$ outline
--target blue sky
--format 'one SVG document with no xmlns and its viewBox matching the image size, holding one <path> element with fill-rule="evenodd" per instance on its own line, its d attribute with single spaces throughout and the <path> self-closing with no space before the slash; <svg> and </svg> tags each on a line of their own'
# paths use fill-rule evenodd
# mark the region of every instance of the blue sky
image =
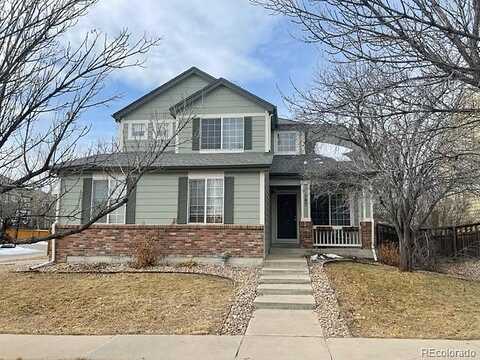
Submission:
<svg viewBox="0 0 480 360">
<path fill-rule="evenodd" d="M 312 45 L 306 45 L 291 35 L 299 36 L 295 27 L 284 18 L 272 15 L 262 8 L 253 6 L 246 0 L 191 0 L 187 1 L 167 0 L 145 0 L 134 2 L 127 0 L 101 0 L 68 36 L 74 44 L 87 31 L 94 28 L 113 35 L 126 26 L 135 37 L 144 34 L 162 37 L 161 45 L 148 54 L 143 68 L 132 68 L 115 73 L 106 85 L 105 94 L 122 94 L 122 98 L 104 107 L 89 111 L 82 116 L 82 122 L 93 126 L 85 142 L 108 140 L 116 135 L 112 113 L 191 66 L 195 66 L 217 77 L 224 77 L 278 106 L 280 115 L 289 116 L 288 110 L 282 101 L 279 89 L 286 94 L 292 94 L 291 80 L 301 88 L 307 87 L 313 72 L 325 64 L 325 59 L 321 52 Z"/>
</svg>

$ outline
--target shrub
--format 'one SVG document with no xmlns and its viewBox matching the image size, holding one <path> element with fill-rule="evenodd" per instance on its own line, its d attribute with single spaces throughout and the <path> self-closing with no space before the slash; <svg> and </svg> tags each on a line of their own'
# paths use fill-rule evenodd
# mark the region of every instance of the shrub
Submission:
<svg viewBox="0 0 480 360">
<path fill-rule="evenodd" d="M 397 245 L 391 242 L 387 242 L 385 243 L 380 245 L 378 252 L 378 255 L 379 261 L 387 265 L 398 267 L 400 263 L 400 256 L 399 249 Z"/>
<path fill-rule="evenodd" d="M 156 265 L 158 259 L 158 255 L 155 248 L 155 238 L 146 238 L 146 239 L 139 241 L 135 244 L 133 256 L 133 261 L 132 266 L 136 268 L 143 268 Z"/>
</svg>

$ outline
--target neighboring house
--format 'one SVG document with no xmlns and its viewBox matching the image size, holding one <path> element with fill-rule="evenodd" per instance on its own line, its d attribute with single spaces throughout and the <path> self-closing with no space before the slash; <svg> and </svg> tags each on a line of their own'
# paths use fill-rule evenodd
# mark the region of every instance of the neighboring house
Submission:
<svg viewBox="0 0 480 360">
<path fill-rule="evenodd" d="M 54 256 L 57 261 L 83 262 L 88 261 L 125 261 L 131 254 L 135 241 L 150 237 L 157 238 L 159 252 L 173 260 L 180 260 L 192 255 L 198 261 L 208 260 L 212 257 L 229 256 L 232 263 L 243 264 L 260 263 L 273 246 L 296 247 L 310 249 L 315 246 L 332 246 L 370 249 L 372 237 L 371 203 L 367 197 L 357 193 L 346 196 L 338 194 L 313 194 L 309 180 L 303 175 L 309 166 L 322 166 L 335 160 L 320 155 L 306 153 L 305 146 L 308 133 L 300 123 L 278 117 L 276 106 L 222 78 L 218 79 L 193 67 L 112 115 L 119 127 L 119 143 L 124 152 L 108 157 L 108 163 L 126 164 L 133 151 L 139 151 L 138 139 L 147 142 L 151 134 L 152 119 L 162 122 L 172 135 L 179 120 L 179 109 L 188 108 L 193 117 L 152 170 L 141 178 L 128 204 L 85 231 L 56 241 Z M 99 156 L 95 167 L 83 173 L 82 177 L 63 175 L 60 188 L 71 190 L 59 200 L 59 231 L 86 221 L 92 204 L 101 200 L 108 191 L 109 181 L 102 172 L 102 157 Z M 74 213 L 83 213 L 83 218 L 68 217 Z M 90 159 L 79 159 L 75 164 L 89 163 Z"/>
<path fill-rule="evenodd" d="M 5 222 L 8 227 L 35 229 L 49 229 L 54 220 L 55 210 L 52 206 L 55 199 L 49 194 L 40 190 L 32 190 L 33 189 L 14 189 L 0 195 L 0 222 Z M 13 181 L 7 177 L 0 175 L 0 185 L 5 184 L 9 184 Z"/>
</svg>

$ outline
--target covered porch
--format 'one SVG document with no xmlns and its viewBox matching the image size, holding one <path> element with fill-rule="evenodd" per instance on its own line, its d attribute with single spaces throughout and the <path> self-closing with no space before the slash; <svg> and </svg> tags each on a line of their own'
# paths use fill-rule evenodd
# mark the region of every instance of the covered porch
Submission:
<svg viewBox="0 0 480 360">
<path fill-rule="evenodd" d="M 296 178 L 271 177 L 269 187 L 269 228 L 270 237 L 269 246 L 274 248 L 283 247 L 312 249 L 317 248 L 370 248 L 373 240 L 372 224 L 373 202 L 366 191 L 345 194 L 337 193 L 314 193 L 309 181 Z"/>
</svg>

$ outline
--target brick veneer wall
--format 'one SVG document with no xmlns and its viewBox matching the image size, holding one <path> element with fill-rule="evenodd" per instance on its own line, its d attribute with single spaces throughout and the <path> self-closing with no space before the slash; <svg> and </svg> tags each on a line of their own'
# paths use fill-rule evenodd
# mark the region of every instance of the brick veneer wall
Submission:
<svg viewBox="0 0 480 360">
<path fill-rule="evenodd" d="M 312 248 L 313 246 L 313 229 L 312 222 L 310 221 L 301 221 L 300 224 L 300 246 L 303 248 Z"/>
<path fill-rule="evenodd" d="M 234 257 L 257 257 L 262 258 L 264 254 L 264 225 L 94 225 L 85 231 L 57 240 L 55 248 L 57 262 L 65 262 L 68 256 L 131 256 L 136 241 L 148 238 L 153 238 L 157 240 L 157 250 L 160 256 L 216 256 L 227 253 Z M 75 226 L 59 226 L 57 231 L 64 231 Z"/>
<path fill-rule="evenodd" d="M 360 222 L 360 236 L 362 247 L 363 248 L 371 248 L 372 234 L 372 223 L 368 221 L 369 222 Z"/>
</svg>

